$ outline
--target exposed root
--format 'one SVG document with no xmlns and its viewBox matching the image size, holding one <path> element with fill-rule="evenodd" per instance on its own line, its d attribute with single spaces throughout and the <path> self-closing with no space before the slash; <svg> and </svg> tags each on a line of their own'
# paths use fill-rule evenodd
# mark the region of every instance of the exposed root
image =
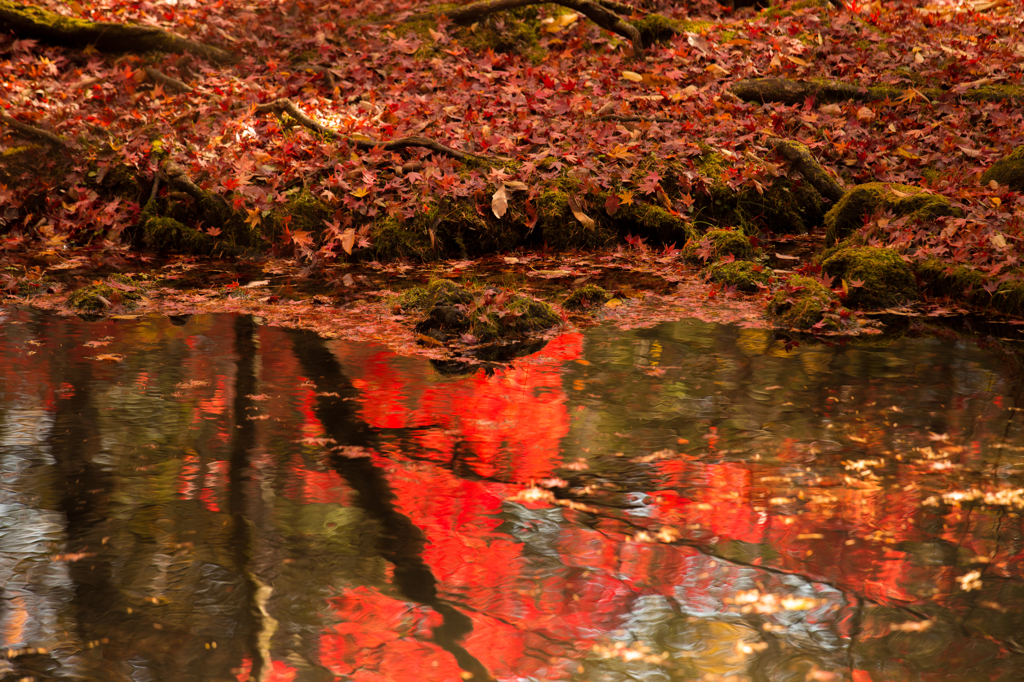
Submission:
<svg viewBox="0 0 1024 682">
<path fill-rule="evenodd" d="M 479 2 L 453 9 L 448 9 L 444 12 L 450 20 L 457 24 L 466 25 L 471 24 L 490 14 L 538 4 L 556 4 L 573 10 L 583 15 L 602 28 L 627 38 L 633 46 L 634 54 L 639 57 L 645 49 L 638 29 L 619 15 L 631 15 L 634 10 L 631 6 L 609 0 L 484 0 Z"/>
<path fill-rule="evenodd" d="M 144 70 L 148 77 L 155 82 L 159 83 L 167 90 L 171 90 L 177 92 L 190 92 L 194 89 L 189 85 L 179 80 L 167 75 L 155 68 L 147 66 Z"/>
<path fill-rule="evenodd" d="M 254 110 L 259 113 L 272 113 L 280 117 L 285 112 L 305 127 L 329 137 L 341 139 L 354 146 L 364 149 L 382 148 L 388 151 L 410 148 L 424 148 L 463 162 L 472 159 L 487 160 L 487 157 L 454 149 L 425 137 L 419 136 L 411 136 L 389 141 L 378 141 L 347 137 L 330 128 L 323 125 L 306 115 L 290 99 L 283 98 L 257 106 Z"/>
<path fill-rule="evenodd" d="M 217 63 L 234 62 L 234 56 L 219 48 L 189 39 L 156 27 L 89 21 L 65 16 L 37 7 L 19 4 L 10 0 L 0 0 L 0 31 L 12 33 L 21 38 L 34 39 L 49 44 L 81 48 L 92 46 L 101 51 L 142 53 L 152 51 L 179 53 L 187 52 L 198 55 Z"/>
<path fill-rule="evenodd" d="M 773 145 L 775 151 L 779 153 L 788 160 L 792 168 L 800 173 L 818 192 L 821 196 L 835 204 L 844 194 L 843 188 L 817 161 L 806 146 L 798 142 L 773 137 L 770 141 Z"/>
<path fill-rule="evenodd" d="M 68 146 L 67 142 L 61 137 L 55 134 L 28 124 L 23 123 L 12 117 L 0 111 L 0 121 L 27 137 L 39 140 L 61 149 L 66 149 Z"/>
<path fill-rule="evenodd" d="M 776 78 L 743 79 L 733 84 L 730 89 L 740 99 L 751 102 L 791 104 L 801 104 L 810 97 L 820 103 L 833 103 L 849 101 L 881 101 L 886 100 L 899 101 L 935 100 L 952 93 L 963 99 L 976 102 L 1005 101 L 1024 103 L 1024 90 L 1018 87 L 1001 86 L 990 83 L 961 90 L 947 90 L 939 88 L 903 88 L 883 86 L 863 87 L 837 81 L 799 81 Z"/>
</svg>

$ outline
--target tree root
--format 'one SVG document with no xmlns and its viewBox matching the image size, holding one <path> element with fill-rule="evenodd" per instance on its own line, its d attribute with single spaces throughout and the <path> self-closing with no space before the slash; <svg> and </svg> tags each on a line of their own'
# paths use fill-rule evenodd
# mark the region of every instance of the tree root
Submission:
<svg viewBox="0 0 1024 682">
<path fill-rule="evenodd" d="M 189 85 L 179 80 L 167 75 L 155 68 L 146 66 L 144 70 L 148 77 L 155 82 L 160 83 L 165 89 L 177 92 L 190 92 L 194 89 Z"/>
<path fill-rule="evenodd" d="M 66 149 L 68 146 L 67 142 L 61 137 L 55 134 L 28 124 L 23 123 L 12 117 L 0 111 L 0 120 L 4 123 L 25 136 L 39 140 L 61 149 Z"/>
<path fill-rule="evenodd" d="M 410 148 L 424 148 L 463 162 L 474 159 L 487 161 L 488 157 L 454 149 L 425 137 L 419 136 L 411 136 L 388 141 L 363 140 L 342 135 L 336 131 L 323 125 L 306 115 L 290 99 L 282 98 L 265 104 L 258 105 L 254 110 L 259 113 L 273 113 L 279 117 L 286 113 L 307 128 L 329 137 L 343 140 L 347 143 L 362 149 L 382 148 L 388 151 Z"/>
<path fill-rule="evenodd" d="M 806 146 L 796 141 L 777 138 L 771 138 L 770 141 L 775 151 L 787 159 L 793 169 L 799 172 L 818 192 L 821 196 L 835 204 L 844 194 L 843 188 L 825 170 L 817 161 Z"/>
<path fill-rule="evenodd" d="M 834 103 L 850 101 L 862 101 L 901 100 L 906 101 L 939 99 L 951 93 L 968 100 L 977 102 L 1006 101 L 1024 104 L 1024 90 L 979 82 L 973 87 L 961 90 L 945 90 L 937 88 L 906 89 L 880 86 L 862 87 L 836 81 L 810 82 L 776 78 L 739 80 L 731 86 L 732 93 L 744 101 L 764 103 L 801 104 L 809 97 L 824 103 Z"/>
<path fill-rule="evenodd" d="M 0 31 L 8 31 L 21 38 L 34 39 L 49 44 L 81 48 L 92 46 L 101 51 L 142 53 L 150 51 L 177 53 L 190 52 L 217 63 L 234 62 L 234 56 L 219 48 L 189 39 L 156 27 L 89 21 L 65 16 L 37 7 L 19 4 L 10 0 L 0 0 Z"/>
<path fill-rule="evenodd" d="M 620 16 L 630 14 L 635 10 L 631 6 L 611 0 L 484 0 L 468 5 L 446 10 L 442 13 L 456 24 L 465 25 L 471 24 L 493 13 L 539 4 L 556 4 L 573 10 L 583 15 L 602 28 L 622 36 L 629 40 L 633 46 L 634 54 L 639 57 L 644 49 L 643 41 L 637 28 Z"/>
</svg>

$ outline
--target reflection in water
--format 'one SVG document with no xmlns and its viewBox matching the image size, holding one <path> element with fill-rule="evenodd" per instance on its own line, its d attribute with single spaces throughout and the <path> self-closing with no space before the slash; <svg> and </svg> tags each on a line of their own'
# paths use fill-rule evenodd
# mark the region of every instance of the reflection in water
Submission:
<svg viewBox="0 0 1024 682">
<path fill-rule="evenodd" d="M 887 347 L 864 345 L 783 349 L 766 332 L 687 321 L 627 332 L 605 328 L 559 337 L 507 368 L 453 376 L 379 348 L 258 326 L 248 318 L 225 316 L 92 322 L 10 310 L 0 333 L 0 679 L 171 680 L 732 680 L 737 681 L 1019 679 L 1024 665 L 1024 574 L 1022 381 L 1014 363 L 955 341 L 907 338 Z"/>
</svg>

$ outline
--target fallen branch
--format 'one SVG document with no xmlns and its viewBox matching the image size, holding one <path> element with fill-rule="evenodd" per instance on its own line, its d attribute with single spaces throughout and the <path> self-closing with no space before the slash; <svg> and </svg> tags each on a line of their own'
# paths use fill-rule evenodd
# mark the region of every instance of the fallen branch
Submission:
<svg viewBox="0 0 1024 682">
<path fill-rule="evenodd" d="M 453 22 L 462 25 L 470 25 L 491 14 L 523 7 L 541 4 L 556 4 L 573 10 L 583 15 L 602 28 L 627 38 L 633 46 L 634 54 L 638 56 L 643 52 L 644 46 L 638 29 L 618 15 L 632 13 L 634 7 L 609 0 L 483 0 L 483 1 L 456 8 L 446 9 L 442 12 Z"/>
<path fill-rule="evenodd" d="M 306 115 L 290 99 L 282 98 L 274 101 L 256 106 L 255 111 L 259 113 L 273 113 L 279 117 L 285 112 L 305 127 L 323 135 L 341 139 L 354 146 L 364 149 L 382 148 L 388 151 L 410 148 L 424 148 L 463 162 L 473 158 L 486 161 L 487 157 L 454 149 L 422 136 L 411 136 L 389 141 L 366 140 L 345 136 L 323 125 Z"/>
<path fill-rule="evenodd" d="M 157 27 L 89 21 L 65 16 L 38 7 L 19 4 L 10 0 L 0 0 L 0 32 L 10 32 L 21 38 L 35 39 L 48 44 L 80 48 L 92 46 L 101 51 L 142 53 L 152 51 L 179 53 L 187 52 L 199 55 L 213 62 L 222 63 L 234 61 L 234 57 L 229 53 L 216 47 L 189 39 Z"/>
<path fill-rule="evenodd" d="M 28 124 L 23 123 L 12 117 L 0 111 L 0 120 L 7 125 L 25 136 L 43 141 L 55 147 L 65 150 L 68 146 L 67 142 L 61 137 L 55 134 Z"/>
<path fill-rule="evenodd" d="M 843 196 L 845 190 L 825 170 L 817 161 L 806 146 L 798 142 L 779 138 L 770 138 L 775 151 L 788 160 L 792 168 L 797 171 L 817 190 L 820 195 L 834 204 Z"/>
<path fill-rule="evenodd" d="M 148 77 L 152 80 L 163 85 L 165 89 L 180 92 L 190 92 L 194 89 L 187 84 L 179 80 L 167 75 L 155 68 L 146 66 L 144 70 Z"/>
</svg>

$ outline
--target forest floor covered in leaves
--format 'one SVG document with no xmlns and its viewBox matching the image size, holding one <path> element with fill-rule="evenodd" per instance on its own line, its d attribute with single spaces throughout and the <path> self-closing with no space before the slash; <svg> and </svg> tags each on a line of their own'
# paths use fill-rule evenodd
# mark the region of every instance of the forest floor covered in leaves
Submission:
<svg viewBox="0 0 1024 682">
<path fill-rule="evenodd" d="M 626 325 L 691 314 L 820 335 L 873 333 L 896 320 L 976 316 L 1013 330 L 1024 312 L 1024 269 L 1019 259 L 1024 232 L 1023 2 L 1019 0 L 943 3 L 896 2 L 841 6 L 799 0 L 764 9 L 729 9 L 714 2 L 545 4 L 475 15 L 476 7 L 405 2 L 76 2 L 49 0 L 31 9 L 0 2 L 0 86 L 3 90 L 0 216 L 3 291 L 10 300 L 105 315 L 237 310 L 335 335 L 391 337 L 418 311 L 404 310 L 390 292 L 439 278 L 468 282 L 471 298 L 453 306 L 471 318 L 517 319 L 506 290 L 546 299 L 563 322 L 618 317 Z M 473 327 L 416 336 L 428 346 L 479 341 Z M 597 4 L 633 30 L 605 29 L 590 20 Z M 88 22 L 142 25 L 150 38 L 119 35 Z M 596 284 L 602 288 L 578 307 L 563 305 L 574 291 Z"/>
</svg>

